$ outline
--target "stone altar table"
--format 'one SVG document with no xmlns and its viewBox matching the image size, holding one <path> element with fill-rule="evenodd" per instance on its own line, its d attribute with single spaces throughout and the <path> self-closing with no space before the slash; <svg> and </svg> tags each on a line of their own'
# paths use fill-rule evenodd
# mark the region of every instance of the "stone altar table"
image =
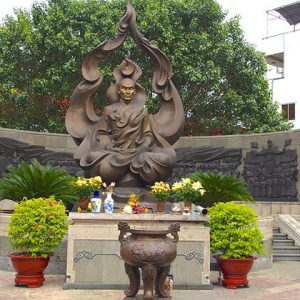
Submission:
<svg viewBox="0 0 300 300">
<path fill-rule="evenodd" d="M 121 221 L 125 221 L 134 228 L 148 230 L 163 230 L 172 223 L 179 222 L 180 224 L 179 241 L 177 247 L 177 256 L 172 265 L 170 273 L 174 276 L 174 289 L 212 289 L 210 282 L 210 247 L 209 228 L 203 226 L 208 217 L 200 216 L 190 216 L 163 214 L 128 214 L 116 213 L 112 214 L 74 213 L 70 213 L 69 217 L 74 224 L 69 227 L 68 238 L 67 261 L 66 281 L 64 285 L 65 289 L 79 288 L 82 289 L 124 289 L 128 287 L 128 278 L 124 268 L 124 262 L 120 255 L 120 245 L 118 239 L 119 233 L 117 224 Z"/>
</svg>

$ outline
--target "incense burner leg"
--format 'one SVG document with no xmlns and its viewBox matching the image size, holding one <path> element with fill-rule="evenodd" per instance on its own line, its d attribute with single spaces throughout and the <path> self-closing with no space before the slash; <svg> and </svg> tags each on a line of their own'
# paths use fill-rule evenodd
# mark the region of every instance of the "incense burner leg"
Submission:
<svg viewBox="0 0 300 300">
<path fill-rule="evenodd" d="M 137 294 L 140 287 L 140 272 L 138 267 L 129 265 L 130 264 L 125 263 L 125 270 L 129 278 L 130 284 L 128 289 L 124 291 L 125 295 L 128 297 L 133 297 Z"/>
<path fill-rule="evenodd" d="M 155 283 L 156 272 L 156 268 L 155 266 L 151 264 L 148 264 L 141 267 L 142 269 L 142 276 L 144 287 L 144 299 L 153 299 L 153 291 Z"/>
<path fill-rule="evenodd" d="M 165 282 L 168 275 L 170 271 L 170 265 L 163 267 L 157 267 L 157 275 L 155 283 L 155 288 L 156 292 L 159 297 L 166 298 L 170 297 L 169 293 L 166 289 L 165 286 Z"/>
</svg>

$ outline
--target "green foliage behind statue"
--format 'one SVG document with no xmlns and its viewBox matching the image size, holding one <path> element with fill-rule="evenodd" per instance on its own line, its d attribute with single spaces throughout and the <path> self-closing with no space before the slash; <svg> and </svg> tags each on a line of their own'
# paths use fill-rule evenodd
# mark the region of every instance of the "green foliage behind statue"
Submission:
<svg viewBox="0 0 300 300">
<path fill-rule="evenodd" d="M 261 132 L 285 130 L 291 128 L 277 112 L 276 105 L 272 104 L 268 84 L 265 78 L 266 65 L 264 56 L 245 40 L 237 17 L 225 22 L 225 14 L 217 2 L 212 0 L 134 0 L 133 4 L 137 12 L 137 21 L 140 31 L 163 51 L 171 61 L 174 73 L 173 80 L 183 100 L 187 122 L 185 133 L 194 135 L 227 134 L 236 134 L 242 132 Z M 102 41 L 117 36 L 118 21 L 125 11 L 127 0 L 118 1 L 90 0 L 86 1 L 72 0 L 49 0 L 48 3 L 35 3 L 30 12 L 19 9 L 14 17 L 7 17 L 0 27 L 0 107 L 1 111 L 0 126 L 14 128 L 40 131 L 65 132 L 64 117 L 71 92 L 81 79 L 80 65 L 86 54 Z M 127 42 L 124 47 L 111 56 L 105 66 L 101 66 L 107 84 L 102 88 L 107 89 L 112 77 L 111 73 L 114 67 L 121 62 L 126 54 L 130 53 L 132 58 L 142 67 L 144 74 L 141 84 L 147 89 L 149 100 L 147 104 L 150 111 L 156 111 L 159 102 L 150 89 L 153 70 L 149 65 L 149 61 L 133 43 Z M 96 104 L 100 112 L 107 102 L 99 97 Z"/>
</svg>

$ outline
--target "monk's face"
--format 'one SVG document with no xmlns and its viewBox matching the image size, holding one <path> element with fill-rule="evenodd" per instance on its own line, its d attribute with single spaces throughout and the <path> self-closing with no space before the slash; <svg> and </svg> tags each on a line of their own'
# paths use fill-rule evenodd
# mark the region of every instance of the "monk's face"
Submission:
<svg viewBox="0 0 300 300">
<path fill-rule="evenodd" d="M 118 91 L 121 98 L 122 99 L 127 102 L 130 102 L 136 94 L 135 83 L 133 80 L 129 79 L 123 79 L 120 84 L 119 91 Z"/>
</svg>

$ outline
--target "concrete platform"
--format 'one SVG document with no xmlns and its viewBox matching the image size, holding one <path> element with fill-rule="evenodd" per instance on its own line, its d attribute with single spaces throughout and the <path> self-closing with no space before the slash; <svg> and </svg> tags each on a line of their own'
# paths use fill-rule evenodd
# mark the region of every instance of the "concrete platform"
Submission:
<svg viewBox="0 0 300 300">
<path fill-rule="evenodd" d="M 242 288 L 234 290 L 230 290 L 223 287 L 218 284 L 218 272 L 211 272 L 211 278 L 213 285 L 213 290 L 190 291 L 178 290 L 174 290 L 172 299 L 175 300 L 266 300 L 300 300 L 300 262 L 290 261 L 275 262 L 272 268 L 255 272 L 251 272 L 249 276 L 250 284 L 250 288 Z M 8 300 L 12 299 L 19 300 L 90 300 L 117 300 L 134 299 L 124 297 L 123 291 L 85 290 L 63 290 L 64 276 L 60 275 L 46 275 L 46 280 L 41 288 L 31 289 L 14 286 L 14 273 L 10 272 L 0 271 L 0 300 Z M 142 299 L 140 294 L 136 299 Z"/>
<path fill-rule="evenodd" d="M 209 228 L 203 225 L 209 219 L 204 216 L 177 215 L 169 214 L 127 214 L 117 213 L 109 214 L 101 213 L 99 214 L 70 212 L 69 217 L 73 224 L 68 228 L 68 241 L 66 279 L 65 289 L 123 289 L 127 287 L 128 283 L 128 279 L 124 267 L 124 261 L 120 255 L 120 243 L 118 240 L 120 233 L 117 226 L 118 222 L 126 222 L 132 229 L 145 230 L 167 230 L 172 223 L 180 223 L 180 231 L 178 232 L 179 240 L 177 246 L 177 255 L 175 261 L 172 262 L 171 273 L 176 279 L 176 287 L 183 289 L 211 289 L 210 278 L 210 243 Z"/>
</svg>

